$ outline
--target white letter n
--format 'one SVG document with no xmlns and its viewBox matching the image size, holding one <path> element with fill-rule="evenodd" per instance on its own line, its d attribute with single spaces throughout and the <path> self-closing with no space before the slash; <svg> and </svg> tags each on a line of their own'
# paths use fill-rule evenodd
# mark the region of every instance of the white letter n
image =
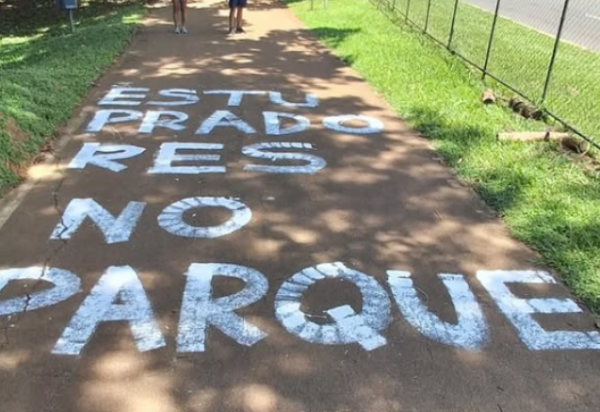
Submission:
<svg viewBox="0 0 600 412">
<path fill-rule="evenodd" d="M 106 241 L 109 244 L 128 241 L 138 221 L 145 206 L 145 202 L 130 202 L 117 218 L 107 211 L 93 199 L 87 198 L 85 199 L 73 199 L 66 208 L 60 221 L 56 226 L 52 234 L 50 239 L 59 239 L 63 240 L 70 239 L 73 233 L 75 233 L 88 216 L 103 233 Z"/>
</svg>

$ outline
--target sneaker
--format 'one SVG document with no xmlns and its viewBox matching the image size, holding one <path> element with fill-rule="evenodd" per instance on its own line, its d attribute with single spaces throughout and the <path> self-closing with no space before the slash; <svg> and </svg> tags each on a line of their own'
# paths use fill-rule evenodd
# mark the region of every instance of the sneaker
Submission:
<svg viewBox="0 0 600 412">
<path fill-rule="evenodd" d="M 174 32 L 176 34 L 180 34 L 180 30 L 179 27 L 175 27 Z"/>
<path fill-rule="evenodd" d="M 234 28 L 230 28 L 228 32 L 229 35 L 232 35 L 236 33 L 236 30 Z"/>
<path fill-rule="evenodd" d="M 184 34 L 188 34 L 188 30 L 184 27 L 181 29 L 181 33 Z"/>
<path fill-rule="evenodd" d="M 246 33 L 244 29 L 240 27 L 238 27 L 235 32 L 238 33 Z"/>
</svg>

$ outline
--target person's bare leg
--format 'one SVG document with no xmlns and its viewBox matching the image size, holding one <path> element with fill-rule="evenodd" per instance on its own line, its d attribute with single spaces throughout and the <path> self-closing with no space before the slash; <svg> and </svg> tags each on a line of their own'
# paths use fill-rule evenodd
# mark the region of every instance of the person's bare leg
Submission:
<svg viewBox="0 0 600 412">
<path fill-rule="evenodd" d="M 173 20 L 175 28 L 176 33 L 177 32 L 179 27 L 178 21 L 178 17 L 180 5 L 179 4 L 179 0 L 172 0 L 173 10 Z"/>
<path fill-rule="evenodd" d="M 242 29 L 243 19 L 243 10 L 245 10 L 241 7 L 240 6 L 237 10 L 237 27 L 238 29 Z"/>
<path fill-rule="evenodd" d="M 187 14 L 187 0 L 180 0 L 181 15 L 182 25 L 182 30 L 184 34 L 187 34 L 186 22 Z"/>
<path fill-rule="evenodd" d="M 236 9 L 232 7 L 231 9 L 230 7 L 229 22 L 229 29 L 230 33 L 235 27 L 234 25 L 235 11 Z"/>
</svg>

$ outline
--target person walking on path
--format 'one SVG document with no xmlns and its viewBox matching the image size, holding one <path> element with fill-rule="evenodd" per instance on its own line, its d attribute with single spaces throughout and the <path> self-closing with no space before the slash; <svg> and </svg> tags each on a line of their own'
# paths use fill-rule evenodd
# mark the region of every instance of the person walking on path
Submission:
<svg viewBox="0 0 600 412">
<path fill-rule="evenodd" d="M 173 10 L 173 19 L 175 27 L 174 29 L 174 33 L 179 34 L 186 34 L 189 32 L 186 28 L 186 18 L 187 4 L 187 0 L 172 0 Z M 179 24 L 178 20 L 179 14 L 181 17 L 181 24 Z"/>
<path fill-rule="evenodd" d="M 229 6 L 230 10 L 229 19 L 229 34 L 240 33 L 245 33 L 243 26 L 243 10 L 247 4 L 247 0 L 229 0 Z M 237 11 L 237 19 L 236 16 L 236 9 Z"/>
</svg>

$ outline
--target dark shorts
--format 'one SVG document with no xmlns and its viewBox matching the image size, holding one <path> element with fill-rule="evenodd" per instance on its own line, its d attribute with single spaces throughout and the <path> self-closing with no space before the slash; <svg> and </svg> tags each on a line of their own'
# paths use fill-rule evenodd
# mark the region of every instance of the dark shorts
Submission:
<svg viewBox="0 0 600 412">
<path fill-rule="evenodd" d="M 241 8 L 246 7 L 247 3 L 247 0 L 229 0 L 229 7 L 232 8 Z"/>
</svg>

